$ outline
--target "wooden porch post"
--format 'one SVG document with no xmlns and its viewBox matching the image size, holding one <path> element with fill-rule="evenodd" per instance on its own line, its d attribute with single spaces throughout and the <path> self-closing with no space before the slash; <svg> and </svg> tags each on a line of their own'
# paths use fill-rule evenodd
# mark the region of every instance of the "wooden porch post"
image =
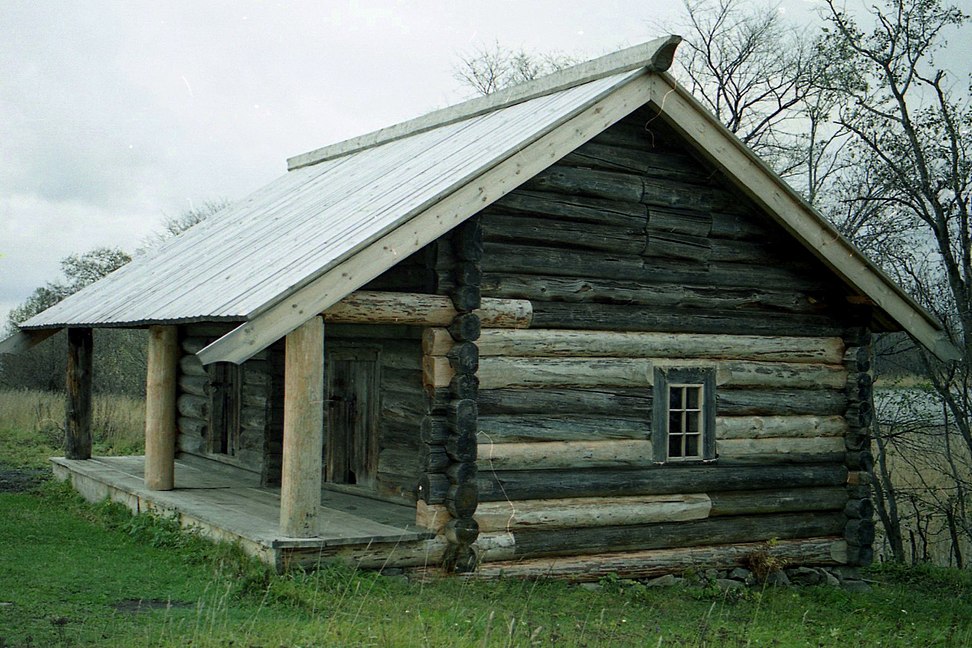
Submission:
<svg viewBox="0 0 972 648">
<path fill-rule="evenodd" d="M 149 331 L 147 362 L 145 449 L 145 485 L 152 490 L 171 490 L 174 486 L 174 463 L 176 432 L 176 377 L 178 361 L 178 351 L 177 326 L 150 326 Z"/>
<path fill-rule="evenodd" d="M 90 459 L 92 444 L 91 425 L 92 403 L 92 364 L 93 332 L 91 328 L 68 328 L 68 354 L 66 378 L 67 400 L 65 430 L 65 455 L 67 459 Z"/>
<path fill-rule="evenodd" d="M 290 537 L 312 537 L 318 534 L 318 516 L 321 502 L 324 376 L 324 326 L 322 317 L 316 316 L 286 336 L 285 371 L 284 423 L 282 459 L 280 534 Z"/>
</svg>

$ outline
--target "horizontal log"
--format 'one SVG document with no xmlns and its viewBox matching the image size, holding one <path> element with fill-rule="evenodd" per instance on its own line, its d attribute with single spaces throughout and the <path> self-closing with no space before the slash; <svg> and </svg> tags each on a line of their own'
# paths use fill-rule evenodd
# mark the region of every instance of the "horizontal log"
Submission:
<svg viewBox="0 0 972 648">
<path fill-rule="evenodd" d="M 619 171 L 628 173 L 684 182 L 705 183 L 708 175 L 705 169 L 701 168 L 698 162 L 688 156 L 675 153 L 644 150 L 591 141 L 561 159 L 558 164 L 565 166 Z"/>
<path fill-rule="evenodd" d="M 177 399 L 177 409 L 179 414 L 183 416 L 204 420 L 208 420 L 209 416 L 210 400 L 208 397 L 197 396 L 189 394 L 182 394 Z"/>
<path fill-rule="evenodd" d="M 817 267 L 801 256 L 781 256 L 778 264 L 767 266 L 761 263 L 714 260 L 704 265 L 672 259 L 648 258 L 639 255 L 605 254 L 599 251 L 505 242 L 485 242 L 485 255 L 482 262 L 484 285 L 489 285 L 489 278 L 493 273 L 568 277 L 592 280 L 631 281 L 652 285 L 717 286 L 721 287 L 826 292 L 834 289 L 834 283 L 820 274 Z"/>
<path fill-rule="evenodd" d="M 848 563 L 846 542 L 834 537 L 792 540 L 780 540 L 770 543 L 739 543 L 724 545 L 654 550 L 526 560 L 484 562 L 475 572 L 461 575 L 466 579 L 521 578 L 555 578 L 573 582 L 596 582 L 607 576 L 634 579 L 647 579 L 669 574 L 680 574 L 703 565 L 708 568 L 723 569 L 746 566 L 753 556 L 765 554 L 788 564 L 813 565 L 840 565 Z M 476 547 L 490 546 L 494 539 L 480 536 Z M 492 552 L 481 550 L 482 558 L 503 555 L 496 548 Z"/>
<path fill-rule="evenodd" d="M 177 420 L 177 426 L 180 434 L 195 437 L 201 438 L 205 437 L 208 431 L 208 422 L 202 419 L 188 416 L 179 416 Z"/>
<path fill-rule="evenodd" d="M 444 456 L 444 452 L 431 456 L 422 456 L 414 450 L 407 448 L 387 448 L 380 451 L 378 457 L 378 471 L 401 475 L 412 475 L 417 476 L 424 470 L 442 470 L 448 463 L 448 458 Z"/>
<path fill-rule="evenodd" d="M 841 365 L 723 360 L 716 361 L 681 358 L 614 358 L 606 357 L 572 358 L 548 357 L 543 358 L 490 356 L 481 358 L 478 375 L 481 389 L 496 389 L 510 387 L 535 387 L 566 386 L 589 387 L 603 386 L 614 387 L 631 387 L 652 385 L 654 368 L 675 367 L 684 368 L 699 367 L 715 367 L 717 384 L 742 387 L 801 388 L 840 388 L 846 381 L 846 373 Z"/>
<path fill-rule="evenodd" d="M 464 313 L 456 316 L 456 317 L 446 330 L 452 340 L 459 342 L 470 341 L 474 342 L 480 337 L 481 329 L 481 322 L 478 316 L 474 313 Z M 442 329 L 426 329 L 429 330 L 444 330 Z M 425 338 L 423 333 L 423 343 Z M 444 351 L 443 353 L 438 355 L 444 355 Z"/>
<path fill-rule="evenodd" d="M 599 225 L 635 228 L 645 226 L 648 211 L 645 206 L 634 202 L 628 202 L 527 190 L 522 187 L 507 195 L 484 212 L 482 219 L 487 222 L 494 213 L 521 214 L 531 217 L 546 217 L 558 220 Z"/>
<path fill-rule="evenodd" d="M 627 418 L 615 418 L 616 414 L 609 416 L 586 416 L 574 415 L 552 416 L 533 415 L 529 416 L 505 415 L 480 416 L 478 420 L 480 445 L 489 444 L 516 444 L 526 442 L 568 442 L 622 440 L 637 440 L 646 441 L 650 439 L 651 418 L 647 416 L 641 419 Z"/>
<path fill-rule="evenodd" d="M 194 355 L 183 355 L 179 361 L 179 373 L 181 374 L 195 376 L 203 376 L 208 377 L 208 372 L 205 366 L 204 367 L 198 357 Z"/>
<path fill-rule="evenodd" d="M 825 416 L 842 414 L 847 406 L 847 400 L 843 390 L 831 389 L 763 390 L 721 388 L 716 391 L 717 410 L 720 415 L 731 416 L 786 416 L 807 414 Z"/>
<path fill-rule="evenodd" d="M 534 414 L 549 416 L 553 411 L 560 415 L 605 415 L 612 417 L 622 412 L 628 417 L 650 419 L 652 414 L 652 391 L 643 388 L 631 389 L 620 388 L 566 389 L 532 389 L 510 388 L 500 389 L 480 390 L 478 402 L 480 416 L 507 414 L 515 415 Z"/>
<path fill-rule="evenodd" d="M 445 443 L 448 439 L 451 433 L 451 429 L 444 417 L 436 417 L 429 415 L 422 418 L 420 426 L 420 438 L 423 443 L 431 445 L 440 445 Z"/>
<path fill-rule="evenodd" d="M 711 516 L 717 517 L 722 516 L 747 515 L 807 511 L 842 511 L 848 500 L 846 488 L 839 486 L 821 488 L 790 488 L 756 491 L 722 492 L 711 493 Z"/>
<path fill-rule="evenodd" d="M 732 459 L 756 455 L 763 457 L 774 455 L 825 455 L 839 457 L 844 451 L 843 437 L 781 438 L 763 437 L 755 439 L 730 439 L 717 441 L 717 456 L 721 459 Z"/>
<path fill-rule="evenodd" d="M 526 558 L 555 555 L 574 555 L 622 551 L 629 551 L 746 542 L 838 535 L 844 530 L 846 519 L 842 512 L 803 512 L 781 514 L 702 519 L 684 522 L 670 522 L 640 525 L 603 526 L 562 529 L 555 534 L 543 529 L 512 530 L 514 540 L 514 557 Z"/>
<path fill-rule="evenodd" d="M 615 279 L 560 276 L 545 274 L 507 274 L 497 270 L 484 278 L 482 285 L 483 294 L 493 297 L 527 299 L 536 302 L 607 303 L 651 306 L 655 308 L 690 309 L 724 312 L 736 309 L 751 312 L 803 313 L 817 314 L 826 312 L 829 306 L 826 293 L 792 289 L 771 290 L 761 287 L 738 288 L 727 286 L 656 284 L 640 281 L 624 281 Z"/>
<path fill-rule="evenodd" d="M 733 309 L 719 310 L 696 309 L 672 310 L 640 305 L 585 303 L 538 302 L 534 304 L 532 327 L 547 329 L 600 329 L 604 330 L 715 334 L 741 334 L 796 336 L 834 336 L 843 328 L 836 319 L 824 314 L 805 314 L 798 317 L 785 313 L 746 311 Z"/>
<path fill-rule="evenodd" d="M 721 416 L 716 418 L 716 439 L 725 440 L 781 438 L 843 437 L 847 432 L 848 428 L 845 418 L 838 416 L 802 416 L 729 417 Z"/>
<path fill-rule="evenodd" d="M 866 546 L 871 545 L 875 538 L 875 526 L 873 520 L 869 518 L 862 518 L 847 520 L 844 530 L 844 537 L 851 545 Z"/>
<path fill-rule="evenodd" d="M 844 510 L 848 518 L 858 518 L 871 519 L 874 512 L 874 507 L 872 501 L 868 498 L 852 499 L 848 500 Z"/>
<path fill-rule="evenodd" d="M 458 313 L 447 296 L 410 293 L 397 293 L 360 291 L 351 294 L 326 310 L 324 314 L 326 322 L 416 325 L 427 326 L 449 326 Z M 529 326 L 532 312 L 531 304 L 523 300 L 490 299 L 483 299 L 481 308 L 475 311 L 484 327 L 505 327 L 516 328 Z"/>
<path fill-rule="evenodd" d="M 211 342 L 213 338 L 194 336 L 184 336 L 180 342 L 180 348 L 187 354 L 193 355 L 197 353 Z"/>
<path fill-rule="evenodd" d="M 618 470 L 613 469 L 522 471 L 481 471 L 478 478 L 480 501 L 497 501 L 523 499 L 543 499 L 569 497 L 589 497 L 627 495 L 655 495 L 811 487 L 844 486 L 847 478 L 847 468 L 839 465 L 815 465 L 727 466 L 688 464 L 658 466 L 644 469 Z M 443 494 L 440 490 L 431 494 L 430 503 L 437 503 L 434 496 Z"/>
<path fill-rule="evenodd" d="M 647 244 L 645 229 L 647 222 L 647 209 L 640 223 L 636 221 L 624 226 L 598 225 L 515 214 L 493 213 L 483 221 L 484 239 L 491 242 L 507 242 L 540 245 L 565 245 L 575 248 L 602 251 L 617 254 L 639 255 L 644 252 Z"/>
<path fill-rule="evenodd" d="M 208 453 L 206 445 L 206 438 L 192 434 L 188 434 L 181 431 L 176 438 L 176 446 L 178 451 L 195 455 L 204 455 Z"/>
<path fill-rule="evenodd" d="M 708 496 L 701 494 L 679 495 L 531 500 L 480 503 L 474 516 L 482 532 L 506 531 L 523 528 L 563 529 L 567 528 L 684 521 L 708 517 L 711 506 Z M 417 518 L 417 524 L 437 530 L 446 524 L 450 517 L 444 506 L 423 504 Z"/>
<path fill-rule="evenodd" d="M 483 469 L 498 470 L 531 470 L 605 468 L 634 468 L 651 466 L 653 461 L 651 441 L 645 440 L 600 440 L 596 441 L 561 441 L 522 443 L 503 443 L 497 444 L 481 441 L 479 445 L 478 460 Z"/>
<path fill-rule="evenodd" d="M 493 329 L 484 331 L 477 342 L 480 357 L 501 356 L 542 357 L 558 356 L 573 357 L 595 357 L 725 359 L 839 365 L 843 354 L 843 341 L 838 337 L 799 337 L 641 332 L 626 332 L 590 330 L 556 330 L 534 329 L 508 330 Z M 432 328 L 422 341 L 427 354 L 442 355 L 448 351 L 448 344 L 440 330 Z"/>
<path fill-rule="evenodd" d="M 281 550 L 280 568 L 284 571 L 297 568 L 312 569 L 319 569 L 323 561 L 329 560 L 343 563 L 364 570 L 377 570 L 414 567 L 423 568 L 441 565 L 448 543 L 442 536 L 433 539 L 409 542 L 358 543 L 350 545 L 339 545 L 330 547 L 294 548 L 286 548 Z"/>
<path fill-rule="evenodd" d="M 205 397 L 209 397 L 212 390 L 212 386 L 208 376 L 200 376 L 184 374 L 178 375 L 178 385 L 180 392 Z"/>
</svg>

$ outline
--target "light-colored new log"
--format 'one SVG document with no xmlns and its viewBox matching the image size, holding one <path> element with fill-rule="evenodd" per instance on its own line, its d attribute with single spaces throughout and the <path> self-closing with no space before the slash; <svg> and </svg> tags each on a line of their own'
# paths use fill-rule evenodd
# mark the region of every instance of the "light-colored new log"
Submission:
<svg viewBox="0 0 972 648">
<path fill-rule="evenodd" d="M 149 332 L 147 359 L 145 445 L 145 470 L 144 475 L 146 487 L 152 490 L 171 490 L 174 486 L 174 462 L 177 429 L 176 422 L 177 371 L 179 359 L 178 331 L 176 326 L 151 326 Z"/>
<path fill-rule="evenodd" d="M 819 437 L 842 437 L 846 434 L 848 426 L 844 416 L 824 416 L 800 415 L 793 416 L 716 417 L 716 435 L 718 439 L 806 438 Z"/>
<path fill-rule="evenodd" d="M 401 293 L 366 291 L 358 291 L 346 297 L 324 311 L 325 320 L 330 323 L 400 324 L 426 326 L 446 326 L 451 323 L 457 314 L 450 298 L 445 296 L 410 293 Z M 517 328 L 528 327 L 532 320 L 532 304 L 528 300 L 483 298 L 481 309 L 474 311 L 480 316 L 482 327 L 502 327 Z"/>
<path fill-rule="evenodd" d="M 732 458 L 759 455 L 805 455 L 839 453 L 845 450 L 843 437 L 819 437 L 815 438 L 766 438 L 721 440 L 717 441 L 717 453 L 720 458 Z"/>
<path fill-rule="evenodd" d="M 282 458 L 280 533 L 288 537 L 312 537 L 318 534 L 318 518 L 321 500 L 323 425 L 324 361 L 324 327 L 321 317 L 314 317 L 286 336 L 285 370 L 284 423 Z"/>
<path fill-rule="evenodd" d="M 482 469 L 505 470 L 523 470 L 646 467 L 652 465 L 652 443 L 648 440 L 561 441 L 493 444 L 481 436 L 478 448 L 478 463 Z"/>
<path fill-rule="evenodd" d="M 715 335 L 668 333 L 546 329 L 493 329 L 483 330 L 477 343 L 481 357 L 498 356 L 533 357 L 597 357 L 727 359 L 816 364 L 842 364 L 845 345 L 840 337 L 789 337 L 742 335 Z M 423 341 L 425 354 L 433 355 L 445 355 L 454 343 L 445 329 L 436 328 L 427 330 Z"/>
<path fill-rule="evenodd" d="M 678 494 L 673 495 L 527 500 L 496 502 L 480 502 L 474 516 L 482 533 L 528 528 L 554 529 L 686 521 L 709 517 L 712 502 L 706 494 Z M 437 531 L 449 521 L 450 517 L 444 505 L 428 505 L 423 502 L 417 513 L 417 523 Z"/>
<path fill-rule="evenodd" d="M 689 569 L 706 568 L 726 569 L 744 565 L 749 557 L 763 553 L 791 564 L 820 565 L 839 565 L 847 563 L 847 543 L 841 539 L 827 537 L 777 541 L 772 543 L 751 543 L 613 553 L 587 556 L 518 560 L 503 559 L 499 562 L 490 562 L 504 554 L 497 545 L 497 538 L 480 536 L 475 546 L 480 550 L 480 558 L 484 563 L 475 571 L 461 576 L 468 579 L 489 579 L 501 577 L 535 578 L 550 577 L 576 582 L 597 581 L 610 574 L 625 578 L 650 578 L 672 573 L 679 574 Z M 512 534 L 503 534 L 511 539 Z M 512 554 L 509 548 L 505 553 Z"/>
</svg>

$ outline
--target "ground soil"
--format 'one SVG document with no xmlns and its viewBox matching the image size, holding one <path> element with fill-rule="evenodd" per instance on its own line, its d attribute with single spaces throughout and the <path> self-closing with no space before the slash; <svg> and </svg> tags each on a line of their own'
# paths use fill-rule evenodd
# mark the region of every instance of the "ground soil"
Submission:
<svg viewBox="0 0 972 648">
<path fill-rule="evenodd" d="M 32 490 L 52 475 L 50 469 L 44 469 L 16 468 L 0 462 L 0 492 L 24 492 Z"/>
</svg>

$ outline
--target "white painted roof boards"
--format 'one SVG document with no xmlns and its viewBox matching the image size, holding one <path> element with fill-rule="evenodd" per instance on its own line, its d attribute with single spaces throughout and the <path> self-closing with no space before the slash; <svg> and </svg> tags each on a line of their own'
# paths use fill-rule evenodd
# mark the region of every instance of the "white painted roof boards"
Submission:
<svg viewBox="0 0 972 648">
<path fill-rule="evenodd" d="M 636 71 L 611 76 L 304 167 L 292 171 L 165 244 L 158 252 L 137 260 L 22 324 L 23 329 L 57 326 L 110 326 L 205 320 L 246 320 L 270 303 L 300 287 L 368 243 L 546 133 L 619 86 L 643 73 Z"/>
</svg>

